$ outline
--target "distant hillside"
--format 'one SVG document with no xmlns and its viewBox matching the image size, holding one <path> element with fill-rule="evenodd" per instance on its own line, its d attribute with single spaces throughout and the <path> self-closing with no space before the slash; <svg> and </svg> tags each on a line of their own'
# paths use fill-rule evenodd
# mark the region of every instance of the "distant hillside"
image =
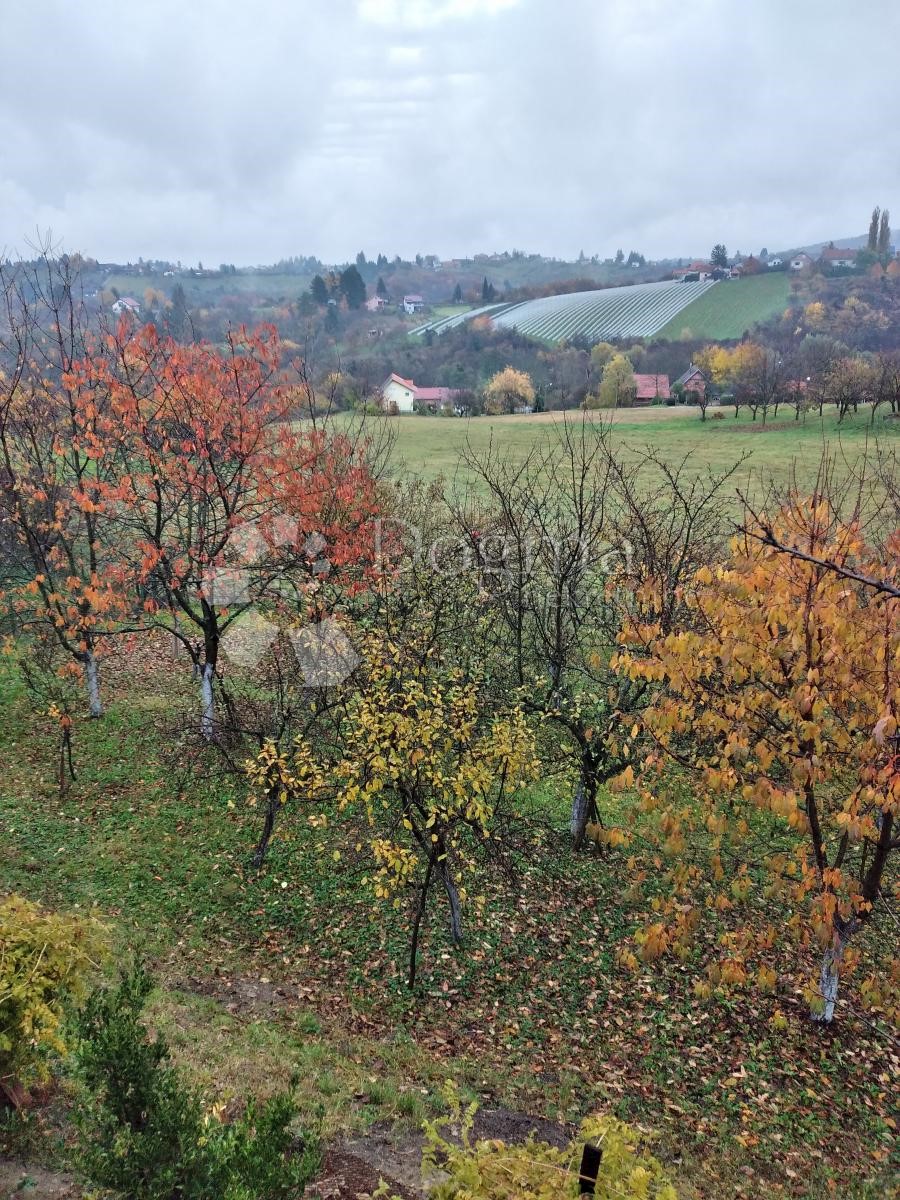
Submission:
<svg viewBox="0 0 900 1200">
<path fill-rule="evenodd" d="M 788 250 L 779 251 L 779 256 L 784 257 L 788 254 L 800 250 L 804 251 L 814 258 L 818 258 L 824 248 L 833 243 L 835 247 L 855 249 L 865 249 L 868 243 L 868 233 L 860 235 L 830 238 L 819 242 L 797 247 L 792 247 Z M 895 233 L 891 240 L 896 243 L 897 238 Z"/>
<path fill-rule="evenodd" d="M 790 294 L 790 276 L 784 272 L 774 272 L 723 282 L 696 298 L 656 333 L 656 338 L 669 340 L 692 339 L 726 340 L 737 339 L 757 323 L 781 312 L 787 307 Z"/>
</svg>

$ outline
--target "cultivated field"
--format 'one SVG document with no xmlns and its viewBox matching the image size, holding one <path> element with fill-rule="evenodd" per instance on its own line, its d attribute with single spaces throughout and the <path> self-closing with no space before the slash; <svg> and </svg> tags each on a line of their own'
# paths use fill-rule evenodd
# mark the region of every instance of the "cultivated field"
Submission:
<svg viewBox="0 0 900 1200">
<path fill-rule="evenodd" d="M 552 342 L 578 337 L 595 342 L 611 338 L 634 337 L 651 337 L 693 301 L 716 287 L 712 281 L 685 283 L 669 281 L 544 297 L 509 305 L 487 305 L 462 314 L 427 323 L 411 332 L 421 334 L 430 329 L 440 333 L 478 315 L 489 315 L 497 326 L 514 328 L 522 333 Z"/>
<path fill-rule="evenodd" d="M 669 340 L 684 338 L 700 338 L 712 340 L 727 340 L 740 338 L 756 324 L 782 312 L 787 305 L 790 294 L 790 277 L 781 271 L 732 281 L 700 296 L 670 319 L 657 333 L 657 337 Z"/>
</svg>

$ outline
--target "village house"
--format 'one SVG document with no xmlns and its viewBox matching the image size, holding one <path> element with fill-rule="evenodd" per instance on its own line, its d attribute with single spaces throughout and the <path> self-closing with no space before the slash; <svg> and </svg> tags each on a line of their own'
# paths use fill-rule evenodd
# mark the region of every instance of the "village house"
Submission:
<svg viewBox="0 0 900 1200">
<path fill-rule="evenodd" d="M 415 388 L 414 400 L 415 408 L 421 411 L 426 410 L 432 412 L 437 412 L 443 409 L 452 407 L 458 393 L 457 390 L 443 387 L 420 388 Z"/>
<path fill-rule="evenodd" d="M 673 279 L 691 282 L 702 281 L 707 280 L 713 277 L 714 269 L 710 263 L 697 260 L 686 267 L 676 268 L 672 273 Z"/>
<path fill-rule="evenodd" d="M 801 271 L 807 269 L 813 265 L 813 261 L 811 257 L 804 252 L 800 252 L 791 258 L 790 263 L 790 269 L 793 271 Z"/>
<path fill-rule="evenodd" d="M 413 381 L 405 379 L 396 374 L 392 373 L 382 386 L 381 391 L 383 410 L 388 413 L 397 414 L 412 413 L 414 409 L 415 385 Z"/>
<path fill-rule="evenodd" d="M 837 248 L 832 245 L 823 249 L 820 259 L 827 267 L 834 269 L 844 269 L 856 267 L 857 251 L 849 248 Z"/>
<path fill-rule="evenodd" d="M 389 307 L 389 300 L 385 297 L 377 294 L 369 298 L 365 303 L 366 309 L 371 312 L 377 312 L 385 310 Z"/>
<path fill-rule="evenodd" d="M 697 402 L 705 397 L 707 384 L 706 378 L 701 370 L 692 363 L 687 370 L 675 381 L 673 388 L 679 388 L 684 392 L 688 402 Z"/>
<path fill-rule="evenodd" d="M 425 300 L 420 294 L 409 294 L 404 296 L 402 306 L 405 312 L 410 315 L 425 309 Z"/>
<path fill-rule="evenodd" d="M 410 414 L 417 410 L 436 412 L 444 408 L 452 407 L 458 394 L 457 390 L 445 387 L 417 387 L 413 381 L 392 373 L 381 387 L 382 409 L 388 414 Z"/>
<path fill-rule="evenodd" d="M 111 305 L 111 311 L 118 315 L 128 312 L 136 316 L 140 314 L 140 303 L 135 299 L 131 297 L 120 297 Z"/>
<path fill-rule="evenodd" d="M 648 405 L 655 402 L 668 400 L 670 396 L 670 381 L 668 375 L 654 374 L 634 374 L 635 388 L 636 388 L 634 402 L 636 406 Z"/>
</svg>

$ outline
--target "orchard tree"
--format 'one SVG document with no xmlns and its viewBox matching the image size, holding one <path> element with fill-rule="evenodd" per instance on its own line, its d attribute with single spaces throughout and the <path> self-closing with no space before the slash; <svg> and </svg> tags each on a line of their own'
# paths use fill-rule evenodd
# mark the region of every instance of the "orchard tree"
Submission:
<svg viewBox="0 0 900 1200">
<path fill-rule="evenodd" d="M 147 620 L 163 619 L 188 651 L 200 681 L 203 736 L 214 736 L 214 688 L 223 636 L 250 606 L 282 603 L 286 592 L 299 618 L 306 618 L 324 575 L 356 561 L 367 541 L 366 520 L 375 507 L 374 481 L 348 439 L 312 422 L 304 426 L 292 422 L 299 396 L 280 376 L 281 347 L 273 327 L 227 334 L 225 352 L 206 345 L 179 346 L 149 327 L 132 337 L 123 329 L 104 353 L 87 358 L 79 367 L 80 383 L 108 404 L 118 426 L 125 487 L 117 497 L 118 515 L 132 553 L 128 564 L 134 584 L 144 595 Z M 356 521 L 357 502 L 366 515 Z"/>
<path fill-rule="evenodd" d="M 511 461 L 501 446 L 465 450 L 464 461 L 476 485 L 474 492 L 454 500 L 456 523 L 471 547 L 492 630 L 495 686 L 501 697 L 520 693 L 525 711 L 543 726 L 548 742 L 547 754 L 572 782 L 571 831 L 576 848 L 583 844 L 588 824 L 598 822 L 597 796 L 601 787 L 628 767 L 635 756 L 633 726 L 648 697 L 646 684 L 617 675 L 611 666 L 621 637 L 632 621 L 637 596 L 642 596 L 663 628 L 672 628 L 682 605 L 681 592 L 699 565 L 710 558 L 717 536 L 721 493 L 731 473 L 719 476 L 695 471 L 689 461 L 674 467 L 650 449 L 623 463 L 606 426 L 586 420 L 579 425 L 568 422 L 521 460 Z"/>
<path fill-rule="evenodd" d="M 5 333 L 0 334 L 0 519 L 10 552 L 0 589 L 13 629 L 56 644 L 72 671 L 83 674 L 91 717 L 102 716 L 98 660 L 105 637 L 117 629 L 126 605 L 109 506 L 121 492 L 116 459 L 116 430 L 107 401 L 82 387 L 73 368 L 90 343 L 76 266 L 70 259 L 53 257 L 48 247 L 34 265 L 0 266 Z"/>
<path fill-rule="evenodd" d="M 679 628 L 665 633 L 650 621 L 632 630 L 632 648 L 619 658 L 619 670 L 660 690 L 643 720 L 657 746 L 646 766 L 661 767 L 667 756 L 697 775 L 694 802 L 685 804 L 660 787 L 647 788 L 644 808 L 657 811 L 660 832 L 670 853 L 679 859 L 679 900 L 637 939 L 646 958 L 679 945 L 703 907 L 699 871 L 687 865 L 695 847 L 714 890 L 705 907 L 722 912 L 762 893 L 781 915 L 760 931 L 740 926 L 722 938 L 723 960 L 710 965 L 711 982 L 744 983 L 752 977 L 769 989 L 774 981 L 772 954 L 779 943 L 819 948 L 822 956 L 818 984 L 808 989 L 814 1016 L 828 1023 L 834 1018 L 840 968 L 858 968 L 853 938 L 877 918 L 892 889 L 887 863 L 900 844 L 896 831 L 900 809 L 900 598 L 896 532 L 882 551 L 866 543 L 858 520 L 841 521 L 823 488 L 807 500 L 794 495 L 771 518 L 750 517 L 727 562 L 714 570 L 702 568 L 687 599 L 688 615 Z M 899 1001 L 888 975 L 864 979 L 860 991 L 874 1004 L 896 1015 Z M 874 935 L 886 951 L 894 938 L 887 929 Z"/>
<path fill-rule="evenodd" d="M 452 941 L 458 946 L 462 943 L 462 906 L 466 898 L 465 880 L 480 851 L 489 851 L 500 819 L 524 784 L 536 779 L 538 766 L 533 735 L 519 704 L 498 707 L 483 679 L 444 662 L 437 646 L 389 643 L 374 637 L 364 646 L 364 682 L 348 706 L 349 735 L 345 754 L 335 769 L 339 809 L 356 811 L 370 829 L 371 874 L 362 881 L 371 885 L 377 899 L 398 903 L 409 887 L 416 895 L 411 926 L 408 979 L 411 988 L 415 981 L 419 933 L 432 884 L 439 884 L 446 897 Z"/>
<path fill-rule="evenodd" d="M 840 424 L 851 410 L 856 414 L 860 403 L 866 403 L 875 400 L 879 381 L 879 371 L 866 358 L 856 355 L 848 355 L 838 359 L 831 365 L 824 380 L 824 400 L 834 404 L 838 412 L 838 420 Z"/>
<path fill-rule="evenodd" d="M 511 414 L 517 406 L 533 406 L 535 395 L 534 387 L 529 375 L 525 372 L 517 370 L 511 366 L 507 366 L 492 377 L 484 389 L 485 403 L 485 411 L 493 415 Z"/>
</svg>

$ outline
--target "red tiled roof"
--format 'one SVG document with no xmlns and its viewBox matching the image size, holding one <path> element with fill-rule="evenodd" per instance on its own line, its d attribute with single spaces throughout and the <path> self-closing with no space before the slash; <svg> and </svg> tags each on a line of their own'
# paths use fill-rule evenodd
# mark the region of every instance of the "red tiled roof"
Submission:
<svg viewBox="0 0 900 1200">
<path fill-rule="evenodd" d="M 383 386 L 385 387 L 393 381 L 399 383 L 403 386 L 415 391 L 415 383 L 411 380 L 407 380 L 395 373 L 391 373 L 388 379 Z"/>
<path fill-rule="evenodd" d="M 414 390 L 414 399 L 426 402 L 448 402 L 454 398 L 457 390 L 446 387 L 416 387 Z"/>
<path fill-rule="evenodd" d="M 658 397 L 664 399 L 670 398 L 670 381 L 668 375 L 640 374 L 634 374 L 636 389 L 636 399 L 654 399 Z"/>
<path fill-rule="evenodd" d="M 849 248 L 844 248 L 828 247 L 822 250 L 821 258 L 826 261 L 846 259 L 855 260 L 857 256 L 857 251 Z"/>
</svg>

